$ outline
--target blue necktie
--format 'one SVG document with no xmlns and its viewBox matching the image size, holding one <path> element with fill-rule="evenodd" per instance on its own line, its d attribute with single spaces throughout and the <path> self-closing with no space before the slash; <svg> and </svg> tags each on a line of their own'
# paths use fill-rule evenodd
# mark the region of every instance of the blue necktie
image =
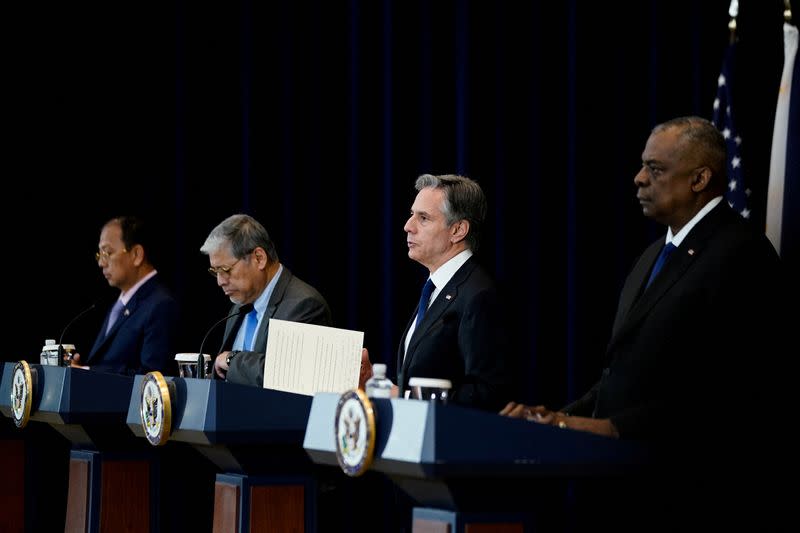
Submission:
<svg viewBox="0 0 800 533">
<path fill-rule="evenodd" d="M 117 320 L 124 307 L 124 305 L 121 300 L 118 299 L 115 303 L 110 312 L 106 332 L 106 336 L 110 330 L 113 326 Z"/>
<path fill-rule="evenodd" d="M 430 299 L 431 296 L 436 287 L 429 277 L 423 288 L 419 303 L 416 324 L 417 329 L 421 323 L 427 310 Z"/>
<path fill-rule="evenodd" d="M 648 288 L 662 268 L 666 260 L 673 251 L 678 248 L 670 242 L 665 245 L 662 249 L 654 265 L 649 278 L 647 284 L 645 288 Z"/>
<path fill-rule="evenodd" d="M 257 325 L 258 321 L 257 315 L 257 311 L 254 309 L 246 315 L 245 331 L 245 335 L 243 349 L 246 350 L 252 350 L 252 346 Z"/>
</svg>

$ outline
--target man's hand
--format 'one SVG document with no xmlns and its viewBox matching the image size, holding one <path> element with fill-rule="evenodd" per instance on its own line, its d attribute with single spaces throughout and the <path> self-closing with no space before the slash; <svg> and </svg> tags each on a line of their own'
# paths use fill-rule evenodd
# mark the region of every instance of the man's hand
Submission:
<svg viewBox="0 0 800 533">
<path fill-rule="evenodd" d="M 215 359 L 214 362 L 214 371 L 219 378 L 225 379 L 229 367 L 227 363 L 227 357 L 230 351 L 220 353 Z"/>
<path fill-rule="evenodd" d="M 79 353 L 75 353 L 72 358 L 72 359 L 69 360 L 69 366 L 73 368 L 78 368 L 82 369 L 87 370 L 90 368 L 87 366 L 80 365 L 80 361 L 81 357 Z"/>
<path fill-rule="evenodd" d="M 368 351 L 366 348 L 362 348 L 361 366 L 360 371 L 358 388 L 364 390 L 366 381 L 372 377 L 373 375 L 372 365 L 370 361 Z"/>
</svg>

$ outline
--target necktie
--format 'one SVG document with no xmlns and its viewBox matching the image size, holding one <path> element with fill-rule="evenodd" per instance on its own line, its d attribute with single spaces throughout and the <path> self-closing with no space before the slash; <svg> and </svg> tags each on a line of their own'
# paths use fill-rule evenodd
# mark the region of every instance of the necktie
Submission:
<svg viewBox="0 0 800 533">
<path fill-rule="evenodd" d="M 677 247 L 670 242 L 665 245 L 662 249 L 654 265 L 647 283 L 646 288 L 651 284 L 663 266 L 666 260 L 669 256 Z"/>
<path fill-rule="evenodd" d="M 124 307 L 124 305 L 121 300 L 118 299 L 115 303 L 110 312 L 106 332 L 106 336 L 110 330 L 113 326 L 117 320 Z"/>
<path fill-rule="evenodd" d="M 243 346 L 245 350 L 252 350 L 252 346 L 257 325 L 258 321 L 257 315 L 257 311 L 254 309 L 246 315 L 245 328 L 244 346 Z"/>
<path fill-rule="evenodd" d="M 436 287 L 429 277 L 423 288 L 420 299 L 419 303 L 416 324 L 417 329 L 421 323 L 427 310 L 430 299 L 431 296 Z"/>
</svg>

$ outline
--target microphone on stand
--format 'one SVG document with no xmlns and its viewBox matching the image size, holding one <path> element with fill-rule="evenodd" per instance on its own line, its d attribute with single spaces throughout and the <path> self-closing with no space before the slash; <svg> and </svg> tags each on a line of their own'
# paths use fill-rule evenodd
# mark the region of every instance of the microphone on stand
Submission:
<svg viewBox="0 0 800 533">
<path fill-rule="evenodd" d="M 71 320 L 67 324 L 62 331 L 58 341 L 57 354 L 58 359 L 57 360 L 59 366 L 64 366 L 63 357 L 63 338 L 66 332 L 70 327 L 74 323 L 79 319 L 94 309 L 96 308 L 97 302 L 94 302 L 87 308 L 82 311 Z"/>
<path fill-rule="evenodd" d="M 204 380 L 205 376 L 204 354 L 203 349 L 206 341 L 210 333 L 220 324 L 235 316 L 242 314 L 246 314 L 253 310 L 254 307 L 252 303 L 242 305 L 236 312 L 235 312 L 219 320 L 212 325 L 206 333 L 201 343 L 198 355 L 198 377 Z"/>
</svg>

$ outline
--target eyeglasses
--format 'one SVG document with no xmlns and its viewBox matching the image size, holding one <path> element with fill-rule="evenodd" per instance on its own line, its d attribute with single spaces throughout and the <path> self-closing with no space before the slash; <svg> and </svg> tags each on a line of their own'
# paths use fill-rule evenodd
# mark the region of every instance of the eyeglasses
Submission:
<svg viewBox="0 0 800 533">
<path fill-rule="evenodd" d="M 97 262 L 103 261 L 108 262 L 111 257 L 118 252 L 114 251 L 110 252 L 105 250 L 101 250 L 94 254 Z M 123 248 L 119 253 L 127 253 L 128 250 Z"/>
<path fill-rule="evenodd" d="M 215 278 L 219 275 L 222 275 L 226 277 L 230 276 L 230 273 L 236 264 L 242 260 L 242 258 L 238 258 L 235 262 L 228 266 L 210 267 L 208 269 L 209 274 Z"/>
</svg>

